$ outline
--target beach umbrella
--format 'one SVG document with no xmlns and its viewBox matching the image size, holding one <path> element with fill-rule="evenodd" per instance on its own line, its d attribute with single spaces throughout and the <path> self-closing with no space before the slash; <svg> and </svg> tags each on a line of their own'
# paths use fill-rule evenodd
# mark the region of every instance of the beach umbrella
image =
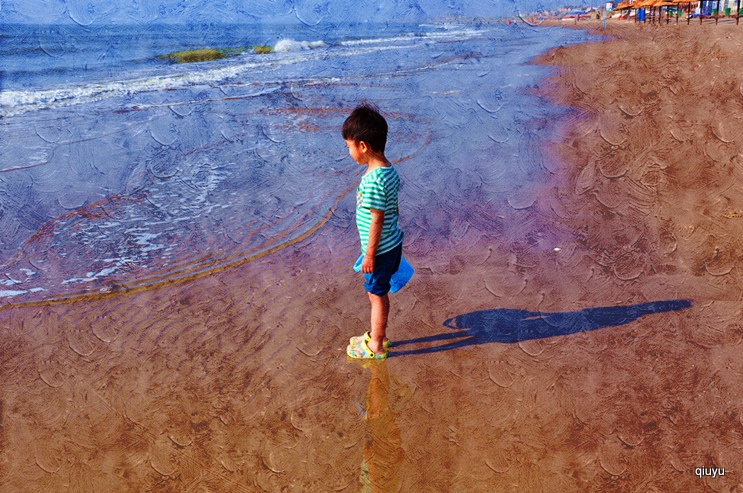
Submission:
<svg viewBox="0 0 743 493">
<path fill-rule="evenodd" d="M 622 1 L 616 6 L 614 8 L 615 11 L 621 11 L 628 10 L 632 8 L 630 3 L 627 1 Z"/>
<path fill-rule="evenodd" d="M 678 0 L 678 2 L 676 3 L 683 4 L 687 4 L 687 24 L 689 24 L 691 19 L 691 4 L 693 3 L 697 3 L 700 1 L 698 0 Z"/>
<path fill-rule="evenodd" d="M 669 20 L 668 11 L 668 7 L 678 7 L 678 1 L 662 0 L 658 0 L 654 3 L 654 7 L 657 7 L 659 10 L 659 24 L 660 22 L 660 12 L 662 12 L 663 7 L 666 7 L 666 21 L 668 24 Z M 676 18 L 678 24 L 678 15 Z"/>
<path fill-rule="evenodd" d="M 624 1 L 620 3 L 614 8 L 614 10 L 621 11 L 627 11 L 620 15 L 620 20 L 623 16 L 627 15 L 629 15 L 629 11 L 632 9 L 632 5 L 627 1 Z"/>
<path fill-rule="evenodd" d="M 643 0 L 636 0 L 631 4 L 631 8 L 635 10 L 636 15 L 635 16 L 635 21 L 638 22 L 641 20 L 644 22 L 645 19 L 644 10 L 641 5 L 643 2 Z M 642 13 L 639 11 L 643 11 Z"/>
<path fill-rule="evenodd" d="M 642 8 L 647 8 L 652 7 L 656 0 L 639 0 L 632 4 L 633 7 L 637 9 Z"/>
<path fill-rule="evenodd" d="M 640 9 L 645 10 L 649 8 L 652 8 L 652 6 L 656 0 L 638 0 L 633 4 L 633 8 L 640 10 Z M 645 17 L 643 14 L 643 22 L 645 21 Z"/>
</svg>

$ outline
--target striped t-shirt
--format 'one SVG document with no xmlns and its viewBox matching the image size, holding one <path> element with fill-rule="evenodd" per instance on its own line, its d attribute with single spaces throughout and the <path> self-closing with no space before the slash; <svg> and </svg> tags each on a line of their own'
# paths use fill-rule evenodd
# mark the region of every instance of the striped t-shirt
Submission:
<svg viewBox="0 0 743 493">
<path fill-rule="evenodd" d="M 376 253 L 378 255 L 390 251 L 399 245 L 403 240 L 403 232 L 398 226 L 398 192 L 400 180 L 397 171 L 391 166 L 376 168 L 361 178 L 357 191 L 356 222 L 360 237 L 362 253 L 365 253 L 368 245 L 369 232 L 371 221 L 371 209 L 384 210 L 384 219 L 381 237 Z"/>
</svg>

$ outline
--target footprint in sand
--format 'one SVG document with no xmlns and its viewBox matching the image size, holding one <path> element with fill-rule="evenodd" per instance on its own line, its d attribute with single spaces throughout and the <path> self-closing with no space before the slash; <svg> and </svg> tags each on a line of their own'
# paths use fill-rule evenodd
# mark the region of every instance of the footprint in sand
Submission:
<svg viewBox="0 0 743 493">
<path fill-rule="evenodd" d="M 92 333 L 75 327 L 68 335 L 68 343 L 70 348 L 81 357 L 86 357 L 93 353 L 95 349 L 95 346 Z"/>
<path fill-rule="evenodd" d="M 177 472 L 178 469 L 173 460 L 174 453 L 173 449 L 168 442 L 170 440 L 165 436 L 160 436 L 150 445 L 150 465 L 155 471 L 164 476 L 170 476 Z"/>
<path fill-rule="evenodd" d="M 61 453 L 53 446 L 49 443 L 43 443 L 37 440 L 34 447 L 34 456 L 36 464 L 43 470 L 48 473 L 53 474 L 57 473 L 61 468 L 63 463 L 61 459 Z"/>
<path fill-rule="evenodd" d="M 124 414 L 127 419 L 140 426 L 145 427 L 149 413 L 149 405 L 146 399 L 139 393 L 133 392 L 127 398 L 124 402 Z"/>
<path fill-rule="evenodd" d="M 34 407 L 34 413 L 40 426 L 47 430 L 53 429 L 57 429 L 65 423 L 71 412 L 71 404 L 67 390 L 66 388 L 59 391 L 50 391 L 44 390 L 43 395 L 37 394 L 38 400 Z"/>
<path fill-rule="evenodd" d="M 98 339 L 107 344 L 113 342 L 118 336 L 118 327 L 114 324 L 98 323 L 94 323 L 91 327 L 93 333 Z"/>
<path fill-rule="evenodd" d="M 39 366 L 39 375 L 42 381 L 53 388 L 59 388 L 66 382 L 68 375 L 64 370 L 63 366 L 59 360 L 53 356 L 46 360 L 42 360 Z"/>
</svg>

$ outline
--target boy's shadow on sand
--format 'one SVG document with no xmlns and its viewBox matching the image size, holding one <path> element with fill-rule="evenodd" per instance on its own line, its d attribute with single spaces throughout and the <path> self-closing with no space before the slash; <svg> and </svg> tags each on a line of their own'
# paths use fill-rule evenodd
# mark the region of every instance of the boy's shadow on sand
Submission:
<svg viewBox="0 0 743 493">
<path fill-rule="evenodd" d="M 445 321 L 443 325 L 456 330 L 453 332 L 394 342 L 395 349 L 407 345 L 444 342 L 432 347 L 391 352 L 390 356 L 398 356 L 438 352 L 466 346 L 490 343 L 514 343 L 531 340 L 566 335 L 627 324 L 646 315 L 687 309 L 693 304 L 686 300 L 668 300 L 651 302 L 629 306 L 589 308 L 573 312 L 553 313 L 535 312 L 513 309 L 494 309 L 477 311 L 460 315 Z"/>
</svg>

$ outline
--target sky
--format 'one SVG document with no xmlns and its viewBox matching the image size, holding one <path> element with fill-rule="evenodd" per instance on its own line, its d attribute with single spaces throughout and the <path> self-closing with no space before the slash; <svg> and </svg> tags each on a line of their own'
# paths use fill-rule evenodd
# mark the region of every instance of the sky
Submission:
<svg viewBox="0 0 743 493">
<path fill-rule="evenodd" d="M 398 20 L 411 21 L 437 20 L 455 17 L 497 18 L 514 16 L 517 12 L 524 13 L 583 3 L 591 4 L 588 0 L 349 0 L 0 0 L 0 23 L 30 23 L 49 24 L 74 22 L 82 25 L 132 23 L 205 23 L 299 22 L 314 24 L 322 22 L 355 21 L 370 21 L 381 22 Z"/>
</svg>

